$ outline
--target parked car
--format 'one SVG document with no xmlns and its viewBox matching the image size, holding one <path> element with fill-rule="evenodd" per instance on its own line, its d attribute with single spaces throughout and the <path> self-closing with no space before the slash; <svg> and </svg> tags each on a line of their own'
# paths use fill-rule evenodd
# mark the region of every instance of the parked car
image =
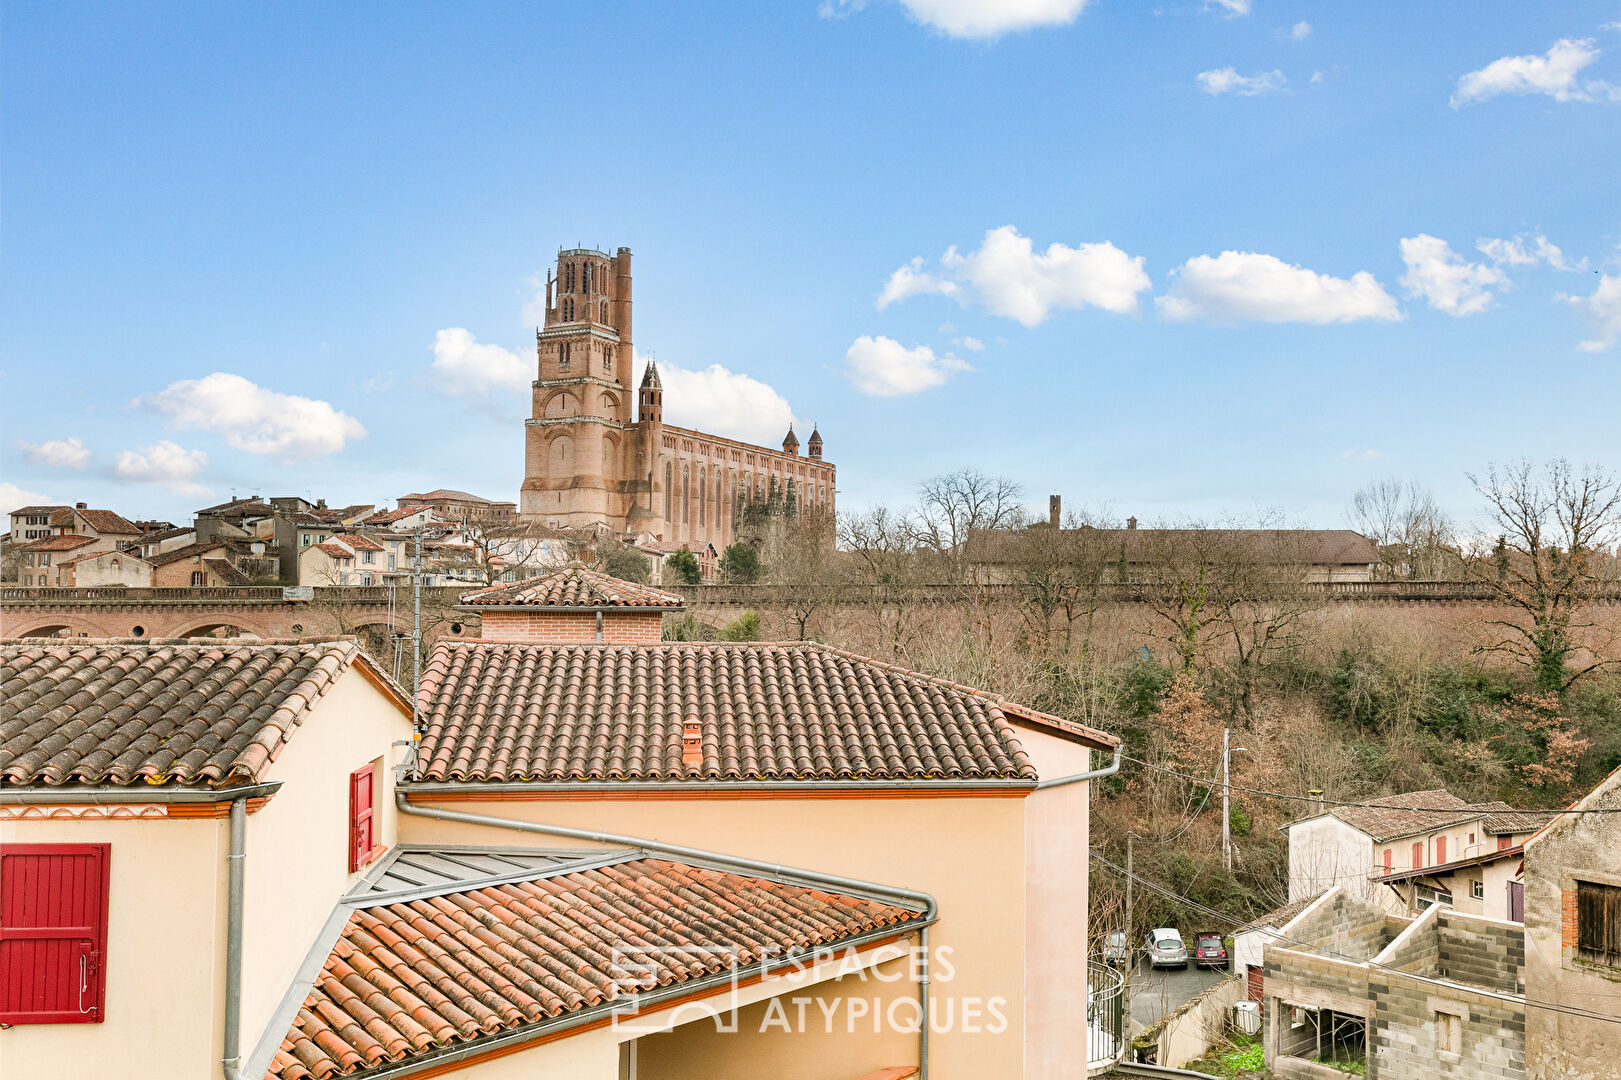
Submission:
<svg viewBox="0 0 1621 1080">
<path fill-rule="evenodd" d="M 1188 968 L 1188 952 L 1180 934 L 1175 928 L 1157 928 L 1150 931 L 1147 940 L 1147 951 L 1153 968 L 1172 967 L 1184 969 Z"/>
<path fill-rule="evenodd" d="M 1194 961 L 1196 967 L 1229 968 L 1229 954 L 1222 933 L 1196 933 Z"/>
<path fill-rule="evenodd" d="M 1106 964 L 1123 967 L 1131 961 L 1131 949 L 1127 933 L 1123 931 L 1114 931 L 1107 935 L 1103 949 L 1103 959 Z"/>
</svg>

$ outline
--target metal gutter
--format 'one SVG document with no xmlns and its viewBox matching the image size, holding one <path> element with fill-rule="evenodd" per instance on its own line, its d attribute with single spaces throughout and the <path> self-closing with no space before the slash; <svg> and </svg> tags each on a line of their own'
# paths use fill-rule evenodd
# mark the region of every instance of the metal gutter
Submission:
<svg viewBox="0 0 1621 1080">
<path fill-rule="evenodd" d="M 871 791 L 875 788 L 923 793 L 931 790 L 970 789 L 980 788 L 1013 791 L 1031 791 L 1047 785 L 1026 779 L 989 778 L 981 779 L 944 778 L 936 780 L 782 780 L 760 781 L 717 780 L 709 781 L 509 781 L 496 782 L 432 781 L 414 781 L 396 788 L 408 794 L 427 796 L 438 794 L 493 794 L 523 792 L 574 792 L 592 794 L 623 794 L 627 792 L 740 792 Z"/>
<path fill-rule="evenodd" d="M 1121 765 L 1124 745 L 1117 745 L 1114 750 L 1114 756 L 1111 764 L 1105 767 L 1087 772 L 1040 781 L 1035 786 L 1037 791 L 1105 777 L 1117 773 Z"/>
<path fill-rule="evenodd" d="M 112 787 L 79 786 L 57 789 L 32 787 L 22 790 L 6 790 L 0 787 L 0 805 L 69 804 L 121 804 L 162 803 L 185 804 L 216 803 L 273 796 L 282 785 L 281 781 L 217 789 L 169 788 L 159 785 Z"/>
<path fill-rule="evenodd" d="M 920 935 L 921 956 L 917 967 L 920 1005 L 919 1046 L 919 1080 L 928 1080 L 930 962 L 927 927 L 938 918 L 938 904 L 932 894 L 858 879 L 789 867 L 780 864 L 624 835 L 413 805 L 408 801 L 406 791 L 396 786 L 396 806 L 401 813 L 448 821 L 565 837 L 619 847 L 641 848 L 682 858 L 706 861 L 753 874 L 763 874 L 818 889 L 836 888 L 853 890 L 896 899 L 920 907 L 925 920 Z"/>
</svg>

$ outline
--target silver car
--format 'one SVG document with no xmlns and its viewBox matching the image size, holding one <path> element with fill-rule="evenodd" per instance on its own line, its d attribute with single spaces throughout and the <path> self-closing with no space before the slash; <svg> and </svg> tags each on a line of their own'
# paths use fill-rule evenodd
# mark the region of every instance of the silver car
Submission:
<svg viewBox="0 0 1621 1080">
<path fill-rule="evenodd" d="M 1187 949 L 1178 931 L 1173 928 L 1155 928 L 1148 933 L 1147 950 L 1152 968 L 1172 967 L 1187 969 L 1189 960 Z"/>
<path fill-rule="evenodd" d="M 1130 961 L 1131 950 L 1128 937 L 1125 931 L 1113 931 L 1108 934 L 1103 949 L 1103 959 L 1106 964 L 1123 967 Z"/>
</svg>

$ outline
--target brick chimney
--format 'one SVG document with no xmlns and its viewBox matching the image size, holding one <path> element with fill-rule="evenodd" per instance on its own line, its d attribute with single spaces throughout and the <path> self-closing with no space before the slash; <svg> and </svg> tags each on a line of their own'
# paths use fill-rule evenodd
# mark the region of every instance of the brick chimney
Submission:
<svg viewBox="0 0 1621 1080">
<path fill-rule="evenodd" d="M 1050 526 L 1056 529 L 1061 527 L 1062 512 L 1061 503 L 1061 495 L 1057 494 L 1049 495 L 1049 522 Z"/>
<path fill-rule="evenodd" d="M 602 574 L 575 564 L 565 570 L 515 583 L 495 586 L 463 595 L 457 610 L 479 613 L 482 640 L 532 644 L 654 644 L 661 639 L 663 614 L 683 608 L 682 598 Z"/>
<path fill-rule="evenodd" d="M 1127 519 L 1126 526 L 1128 530 L 1136 530 L 1138 526 L 1138 519 L 1132 516 Z"/>
<path fill-rule="evenodd" d="M 697 719 L 688 719 L 683 722 L 682 739 L 682 763 L 686 766 L 701 766 L 703 760 L 702 745 L 702 725 Z"/>
</svg>

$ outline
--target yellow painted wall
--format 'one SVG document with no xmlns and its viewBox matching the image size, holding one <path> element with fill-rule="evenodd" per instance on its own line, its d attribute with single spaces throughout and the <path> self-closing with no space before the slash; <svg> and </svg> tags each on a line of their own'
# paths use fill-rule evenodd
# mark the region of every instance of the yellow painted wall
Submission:
<svg viewBox="0 0 1621 1080">
<path fill-rule="evenodd" d="M 131 1077 L 217 1077 L 222 1021 L 218 1011 L 224 966 L 214 964 L 216 949 L 222 958 L 226 899 L 222 871 L 228 840 L 225 820 L 137 820 L 56 820 L 0 823 L 0 843 L 110 843 L 108 936 L 104 955 L 105 1021 L 98 1024 L 17 1025 L 0 1032 L 0 1076 L 6 1079 L 80 1076 Z"/>
<path fill-rule="evenodd" d="M 402 752 L 390 744 L 410 738 L 410 720 L 358 671 L 351 669 L 316 703 L 265 775 L 284 784 L 275 797 L 248 820 L 244 920 L 242 1023 L 244 1059 L 251 1053 L 317 934 L 340 898 L 359 877 L 348 872 L 349 774 L 378 758 L 374 816 L 381 844 L 396 845 L 393 766 Z"/>
</svg>

